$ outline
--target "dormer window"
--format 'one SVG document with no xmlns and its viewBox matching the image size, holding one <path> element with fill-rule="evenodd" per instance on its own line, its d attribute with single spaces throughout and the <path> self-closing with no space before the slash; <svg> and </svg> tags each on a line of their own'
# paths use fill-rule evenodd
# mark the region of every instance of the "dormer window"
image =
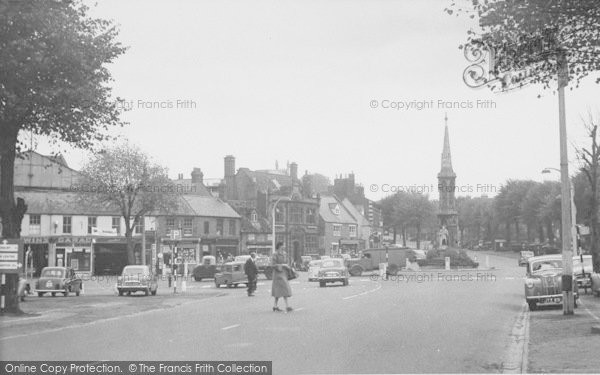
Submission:
<svg viewBox="0 0 600 375">
<path fill-rule="evenodd" d="M 253 222 L 257 222 L 257 214 L 254 210 L 251 214 L 251 221 Z"/>
<path fill-rule="evenodd" d="M 335 203 L 333 203 L 329 205 L 331 211 L 337 216 L 341 215 L 340 214 L 340 208 L 339 204 Z"/>
</svg>

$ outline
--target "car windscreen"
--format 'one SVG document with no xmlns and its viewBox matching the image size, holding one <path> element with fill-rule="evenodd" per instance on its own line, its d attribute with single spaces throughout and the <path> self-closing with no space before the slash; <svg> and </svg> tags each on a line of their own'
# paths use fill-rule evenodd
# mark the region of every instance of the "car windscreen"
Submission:
<svg viewBox="0 0 600 375">
<path fill-rule="evenodd" d="M 556 259 L 558 260 L 547 260 L 532 262 L 531 267 L 532 272 L 539 272 L 547 270 L 558 269 L 562 269 L 562 260 Z"/>
<path fill-rule="evenodd" d="M 123 276 L 131 276 L 144 275 L 148 274 L 147 268 L 143 267 L 128 267 L 123 270 Z"/>
<path fill-rule="evenodd" d="M 309 264 L 310 267 L 319 267 L 321 265 L 321 261 L 317 261 L 319 260 L 315 261 L 311 261 Z"/>
<path fill-rule="evenodd" d="M 61 269 L 46 269 L 42 271 L 41 276 L 42 277 L 56 278 L 60 278 L 64 277 L 65 272 Z"/>
<path fill-rule="evenodd" d="M 336 260 L 326 260 L 325 262 L 324 260 L 321 266 L 323 268 L 344 267 L 342 261 Z"/>
</svg>

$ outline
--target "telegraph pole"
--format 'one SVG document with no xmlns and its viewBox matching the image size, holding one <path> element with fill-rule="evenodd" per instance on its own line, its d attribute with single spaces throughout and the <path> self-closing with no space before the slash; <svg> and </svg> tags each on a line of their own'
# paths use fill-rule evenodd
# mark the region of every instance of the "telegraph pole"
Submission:
<svg viewBox="0 0 600 375">
<path fill-rule="evenodd" d="M 561 189 L 562 252 L 563 268 L 562 282 L 563 296 L 563 315 L 574 315 L 573 271 L 573 257 L 571 231 L 571 214 L 570 210 L 571 196 L 570 181 L 568 171 L 568 155 L 565 104 L 565 96 L 564 89 L 568 83 L 568 64 L 566 56 L 566 51 L 560 50 L 557 55 L 558 81 L 559 111 L 560 156 Z"/>
</svg>

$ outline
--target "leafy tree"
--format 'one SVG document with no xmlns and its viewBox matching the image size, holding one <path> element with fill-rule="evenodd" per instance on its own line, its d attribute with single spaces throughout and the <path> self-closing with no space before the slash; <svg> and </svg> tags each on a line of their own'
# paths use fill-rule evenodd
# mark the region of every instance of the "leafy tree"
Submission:
<svg viewBox="0 0 600 375">
<path fill-rule="evenodd" d="M 600 272 L 600 247 L 598 243 L 600 239 L 599 237 L 600 231 L 599 217 L 600 205 L 598 195 L 598 191 L 600 180 L 600 145 L 598 131 L 598 125 L 591 117 L 590 120 L 586 125 L 591 142 L 590 146 L 578 149 L 578 157 L 581 163 L 580 170 L 589 185 L 589 205 L 587 206 L 589 209 L 586 220 L 590 228 L 590 241 L 594 267 L 594 272 Z"/>
<path fill-rule="evenodd" d="M 446 11 L 450 14 L 468 13 L 472 18 L 478 15 L 481 31 L 468 30 L 467 44 L 461 47 L 479 47 L 482 41 L 494 51 L 495 57 L 488 81 L 490 87 L 495 90 L 497 82 L 503 80 L 504 74 L 510 71 L 528 71 L 517 78 L 516 88 L 528 83 L 535 84 L 542 84 L 544 88 L 549 88 L 551 83 L 557 80 L 557 74 L 560 57 L 564 56 L 569 67 L 569 80 L 579 85 L 580 81 L 591 73 L 600 69 L 600 4 L 597 0 L 471 0 L 466 8 L 454 1 Z M 595 81 L 600 82 L 600 77 Z"/>
<path fill-rule="evenodd" d="M 48 137 L 55 143 L 62 141 L 77 147 L 88 148 L 107 136 L 106 132 L 111 126 L 120 125 L 118 103 L 111 99 L 110 74 L 106 67 L 126 50 L 116 40 L 117 30 L 109 21 L 88 17 L 88 8 L 79 1 L 63 0 L 0 0 L 0 96 L 0 213 L 3 237 L 16 238 L 20 236 L 20 225 L 26 209 L 26 202 L 21 200 L 16 203 L 14 195 L 14 161 L 21 149 L 20 134 L 27 132 Z M 18 311 L 15 294 L 7 302 L 8 310 Z M 13 289 L 14 279 L 9 280 L 9 290 Z"/>
<path fill-rule="evenodd" d="M 127 241 L 128 264 L 135 264 L 133 235 L 136 224 L 141 222 L 144 215 L 170 212 L 176 210 L 180 192 L 169 178 L 166 169 L 151 162 L 138 148 L 125 144 L 97 153 L 82 169 L 82 186 L 80 200 L 96 199 L 102 203 L 118 207 L 125 222 L 125 234 Z"/>
<path fill-rule="evenodd" d="M 401 213 L 404 214 L 407 220 L 407 223 L 414 227 L 416 231 L 416 243 L 417 249 L 420 249 L 420 245 L 422 234 L 422 230 L 425 225 L 432 222 L 432 218 L 435 218 L 436 209 L 432 202 L 429 199 L 427 195 L 423 195 L 422 193 L 413 192 L 405 195 L 406 202 L 405 207 L 405 211 Z"/>
</svg>

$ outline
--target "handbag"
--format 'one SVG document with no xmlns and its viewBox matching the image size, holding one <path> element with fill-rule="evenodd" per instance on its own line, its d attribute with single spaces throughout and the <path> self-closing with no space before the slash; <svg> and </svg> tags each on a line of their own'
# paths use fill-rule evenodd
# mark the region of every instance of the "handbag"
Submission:
<svg viewBox="0 0 600 375">
<path fill-rule="evenodd" d="M 286 267 L 287 271 L 287 279 L 290 280 L 296 279 L 298 276 L 297 272 L 292 268 L 290 267 Z"/>
</svg>

